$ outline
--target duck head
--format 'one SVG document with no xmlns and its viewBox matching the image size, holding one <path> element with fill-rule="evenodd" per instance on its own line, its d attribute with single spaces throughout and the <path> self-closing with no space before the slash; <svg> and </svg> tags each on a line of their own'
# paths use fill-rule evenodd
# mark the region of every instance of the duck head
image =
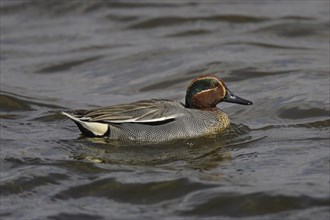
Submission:
<svg viewBox="0 0 330 220">
<path fill-rule="evenodd" d="M 209 75 L 204 75 L 196 78 L 192 80 L 187 89 L 186 94 L 185 106 L 188 108 L 203 109 L 207 110 L 208 109 L 215 109 L 217 104 L 221 102 L 227 102 L 239 104 L 244 105 L 250 105 L 254 104 L 250 101 L 239 97 L 233 94 L 227 87 L 221 79 L 211 74 L 207 74 Z"/>
</svg>

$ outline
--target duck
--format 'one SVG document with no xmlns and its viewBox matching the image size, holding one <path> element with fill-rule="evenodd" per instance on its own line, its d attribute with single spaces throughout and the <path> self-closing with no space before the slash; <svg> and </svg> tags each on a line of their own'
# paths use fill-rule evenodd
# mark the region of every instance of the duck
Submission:
<svg viewBox="0 0 330 220">
<path fill-rule="evenodd" d="M 171 140 L 192 138 L 221 133 L 230 125 L 230 121 L 226 113 L 217 107 L 220 102 L 226 102 L 244 105 L 252 105 L 252 102 L 236 95 L 228 89 L 223 80 L 213 74 L 206 74 L 193 79 L 187 87 L 185 99 L 185 103 L 167 99 L 158 99 L 142 100 L 130 103 L 95 108 L 88 110 L 80 110 L 66 111 L 60 112 L 75 123 L 83 135 L 87 137 L 100 137 L 107 138 L 111 140 L 141 142 L 162 142 Z"/>
</svg>

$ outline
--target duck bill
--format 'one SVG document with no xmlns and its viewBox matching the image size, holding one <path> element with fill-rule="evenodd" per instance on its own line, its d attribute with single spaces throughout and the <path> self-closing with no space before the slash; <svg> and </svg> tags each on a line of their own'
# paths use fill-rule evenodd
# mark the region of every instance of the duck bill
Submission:
<svg viewBox="0 0 330 220">
<path fill-rule="evenodd" d="M 250 101 L 242 98 L 235 95 L 227 88 L 226 96 L 224 97 L 223 101 L 231 103 L 234 103 L 244 105 L 251 105 L 254 103 Z"/>
</svg>

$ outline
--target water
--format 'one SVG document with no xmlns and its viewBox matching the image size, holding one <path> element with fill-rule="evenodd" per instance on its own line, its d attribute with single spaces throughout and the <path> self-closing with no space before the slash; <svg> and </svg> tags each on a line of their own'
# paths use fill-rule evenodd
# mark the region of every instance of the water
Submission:
<svg viewBox="0 0 330 220">
<path fill-rule="evenodd" d="M 235 2 L 229 1 L 209 2 L 181 1 L 147 2 L 137 1 L 11 1 L 1 0 L 1 64 L 1 209 L 1 219 L 198 219 L 203 217 L 211 219 L 330 219 L 330 194 L 329 183 L 330 157 L 329 138 L 330 125 L 329 58 L 329 1 L 269 1 Z M 234 93 L 254 102 L 254 106 L 240 106 L 227 103 L 218 105 L 229 115 L 233 123 L 226 133 L 212 138 L 174 141 L 169 143 L 136 145 L 112 142 L 102 139 L 83 138 L 74 124 L 59 114 L 61 110 L 110 105 L 152 98 L 168 98 L 183 101 L 186 87 L 191 79 L 204 73 L 217 73 Z"/>
</svg>

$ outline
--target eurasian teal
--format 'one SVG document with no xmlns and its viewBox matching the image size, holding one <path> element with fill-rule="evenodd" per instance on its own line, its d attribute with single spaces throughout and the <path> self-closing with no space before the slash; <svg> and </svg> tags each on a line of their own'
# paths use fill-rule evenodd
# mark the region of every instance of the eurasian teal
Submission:
<svg viewBox="0 0 330 220">
<path fill-rule="evenodd" d="M 222 80 L 212 74 L 208 74 L 193 79 L 189 85 L 186 92 L 185 104 L 176 101 L 161 99 L 155 99 L 139 101 L 127 104 L 122 104 L 106 107 L 102 107 L 90 110 L 81 110 L 61 113 L 73 120 L 84 135 L 90 137 L 106 137 L 110 139 L 123 141 L 128 140 L 132 141 L 157 142 L 208 135 L 222 132 L 229 124 L 228 116 L 215 105 L 223 101 L 245 105 L 252 105 L 252 102 L 239 97 L 233 94 L 227 87 Z"/>
</svg>

